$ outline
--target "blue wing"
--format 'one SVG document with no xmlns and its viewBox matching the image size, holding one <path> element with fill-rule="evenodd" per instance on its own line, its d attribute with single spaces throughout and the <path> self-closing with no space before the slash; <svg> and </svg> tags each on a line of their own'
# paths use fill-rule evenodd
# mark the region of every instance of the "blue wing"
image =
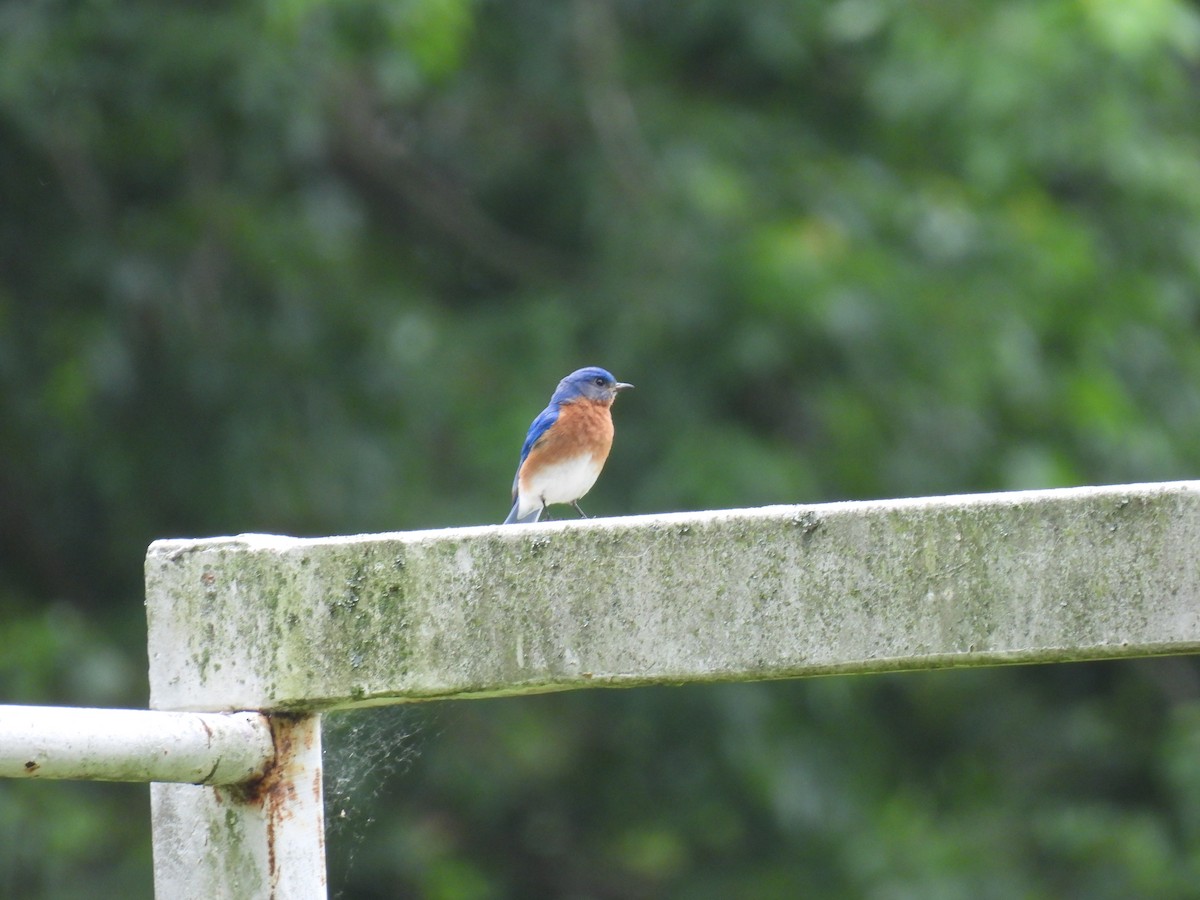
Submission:
<svg viewBox="0 0 1200 900">
<path fill-rule="evenodd" d="M 559 406 L 553 402 L 537 416 L 531 424 L 523 444 L 516 474 L 513 481 L 512 494 L 515 499 L 518 489 L 518 481 L 520 469 L 533 447 L 557 420 L 559 416 Z"/>
</svg>

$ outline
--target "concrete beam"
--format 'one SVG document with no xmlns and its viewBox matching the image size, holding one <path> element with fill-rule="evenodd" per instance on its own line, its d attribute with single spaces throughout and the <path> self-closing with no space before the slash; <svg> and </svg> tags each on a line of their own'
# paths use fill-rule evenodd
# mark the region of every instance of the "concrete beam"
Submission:
<svg viewBox="0 0 1200 900">
<path fill-rule="evenodd" d="M 813 505 L 318 539 L 261 536 L 155 542 L 145 562 L 154 708 L 303 710 L 440 698 L 510 695 L 587 687 L 780 678 L 810 675 L 1125 657 L 1200 652 L 1200 481 L 985 495 Z"/>
</svg>

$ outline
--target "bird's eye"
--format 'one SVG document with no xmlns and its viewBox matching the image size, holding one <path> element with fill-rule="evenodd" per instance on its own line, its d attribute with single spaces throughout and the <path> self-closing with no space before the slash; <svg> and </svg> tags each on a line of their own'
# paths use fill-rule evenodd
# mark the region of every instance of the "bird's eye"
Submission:
<svg viewBox="0 0 1200 900">
<path fill-rule="evenodd" d="M 601 376 L 596 376 L 593 380 L 594 384 L 602 387 L 606 385 L 606 380 Z"/>
</svg>

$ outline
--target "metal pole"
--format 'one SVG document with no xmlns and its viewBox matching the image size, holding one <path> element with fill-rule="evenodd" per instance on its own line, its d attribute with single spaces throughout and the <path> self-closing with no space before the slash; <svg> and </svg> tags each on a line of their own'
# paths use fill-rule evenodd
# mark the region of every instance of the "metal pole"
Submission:
<svg viewBox="0 0 1200 900">
<path fill-rule="evenodd" d="M 258 713 L 207 713 L 27 706 L 0 706 L 0 777 L 234 785 L 260 779 L 276 754 L 268 718 Z"/>
</svg>

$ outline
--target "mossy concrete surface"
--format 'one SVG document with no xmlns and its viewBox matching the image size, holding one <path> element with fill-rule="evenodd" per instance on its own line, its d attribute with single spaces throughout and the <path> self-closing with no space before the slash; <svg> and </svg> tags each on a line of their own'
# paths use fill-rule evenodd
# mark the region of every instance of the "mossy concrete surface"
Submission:
<svg viewBox="0 0 1200 900">
<path fill-rule="evenodd" d="M 1172 483 L 754 509 L 315 539 L 262 536 L 156 541 L 146 562 L 152 707 L 163 709 L 314 709 L 439 698 L 510 695 L 587 687 L 756 679 L 1004 663 L 1032 663 L 1200 651 L 1200 482 Z"/>
</svg>

